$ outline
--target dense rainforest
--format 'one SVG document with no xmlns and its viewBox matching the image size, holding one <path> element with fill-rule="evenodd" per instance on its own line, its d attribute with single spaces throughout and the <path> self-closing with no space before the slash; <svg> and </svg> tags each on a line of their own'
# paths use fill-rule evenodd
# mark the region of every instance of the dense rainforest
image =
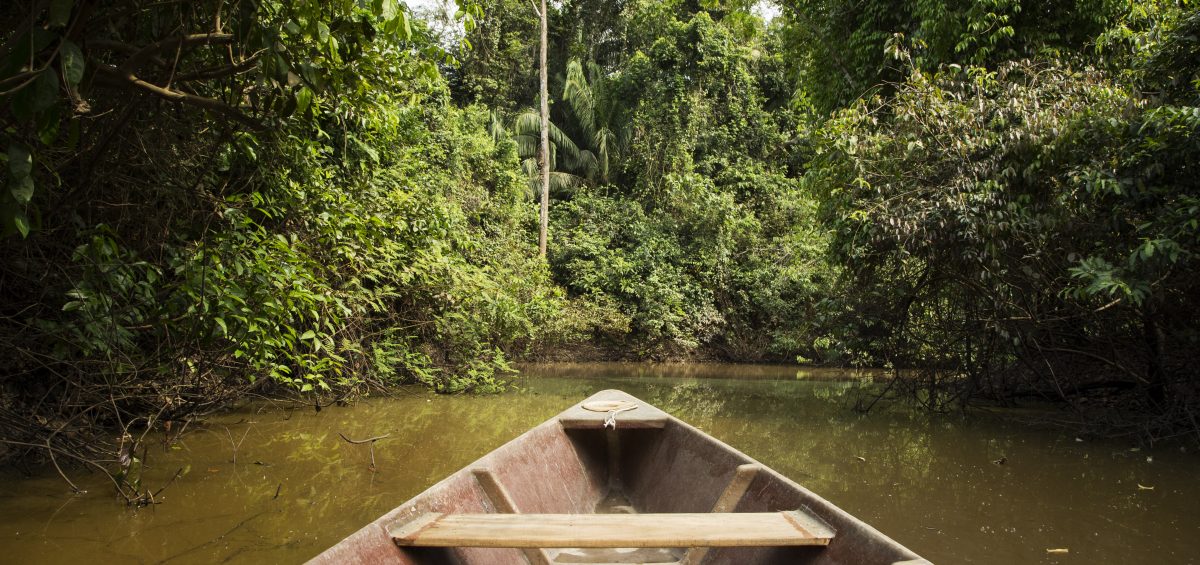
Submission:
<svg viewBox="0 0 1200 565">
<path fill-rule="evenodd" d="M 416 382 L 447 392 L 500 390 L 513 361 L 563 358 L 796 362 L 881 367 L 896 371 L 884 393 L 943 411 L 974 401 L 1009 403 L 1030 397 L 1062 402 L 1096 431 L 1150 439 L 1197 432 L 1200 295 L 1200 15 L 1192 1 L 853 0 L 562 0 L 547 7 L 548 157 L 539 159 L 539 11 L 527 0 L 478 0 L 418 13 L 398 0 L 200 0 L 11 0 L 0 16 L 0 230 L 0 439 L 8 453 L 87 458 L 115 448 L 126 462 L 135 439 L 99 444 L 96 429 L 181 431 L 189 418 L 249 396 L 289 396 L 320 407 L 377 388 Z M 550 168 L 548 253 L 537 252 L 542 163 Z"/>
</svg>

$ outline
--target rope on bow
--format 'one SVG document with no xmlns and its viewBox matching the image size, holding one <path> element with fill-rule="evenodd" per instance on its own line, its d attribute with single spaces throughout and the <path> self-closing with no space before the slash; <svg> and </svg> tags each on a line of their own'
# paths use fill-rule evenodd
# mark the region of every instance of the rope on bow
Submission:
<svg viewBox="0 0 1200 565">
<path fill-rule="evenodd" d="M 616 429 L 617 423 L 616 417 L 619 413 L 636 409 L 639 406 L 633 402 L 625 400 L 609 400 L 605 401 L 595 401 L 582 404 L 583 409 L 598 412 L 606 412 L 607 416 L 604 422 L 604 428 Z"/>
</svg>

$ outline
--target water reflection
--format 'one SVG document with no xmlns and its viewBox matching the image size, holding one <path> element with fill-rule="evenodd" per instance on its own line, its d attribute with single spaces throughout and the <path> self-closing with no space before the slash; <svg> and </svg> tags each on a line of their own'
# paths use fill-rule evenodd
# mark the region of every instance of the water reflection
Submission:
<svg viewBox="0 0 1200 565">
<path fill-rule="evenodd" d="M 1053 432 L 1003 423 L 986 415 L 930 417 L 890 406 L 864 417 L 849 409 L 871 381 L 858 375 L 823 373 L 798 377 L 795 367 L 601 365 L 526 367 L 521 392 L 487 397 L 440 397 L 414 389 L 397 398 L 373 399 L 345 408 L 283 410 L 255 405 L 220 416 L 186 437 L 179 449 L 151 453 L 146 484 L 164 483 L 179 467 L 190 466 L 189 474 L 165 491 L 165 504 L 135 512 L 124 510 L 111 499 L 100 477 L 76 476 L 92 493 L 73 497 L 52 472 L 28 479 L 8 475 L 0 486 L 1 560 L 15 562 L 284 562 L 304 560 L 460 467 L 598 389 L 621 388 L 675 414 L 798 481 L 934 561 L 945 563 L 1083 562 L 1176 563 L 1194 559 L 1200 526 L 1195 475 L 1200 458 L 1176 448 L 1134 452 L 1124 445 L 1084 442 Z M 376 472 L 369 470 L 369 447 L 342 442 L 339 432 L 353 439 L 391 434 L 375 445 Z M 1068 556 L 1047 556 L 1050 547 L 1070 547 Z"/>
<path fill-rule="evenodd" d="M 684 363 L 641 363 L 607 362 L 603 363 L 549 363 L 521 366 L 527 373 L 531 371 L 541 377 L 593 379 L 605 375 L 632 378 L 770 380 L 856 381 L 867 380 L 886 375 L 883 371 L 871 369 L 846 369 L 764 364 Z"/>
</svg>

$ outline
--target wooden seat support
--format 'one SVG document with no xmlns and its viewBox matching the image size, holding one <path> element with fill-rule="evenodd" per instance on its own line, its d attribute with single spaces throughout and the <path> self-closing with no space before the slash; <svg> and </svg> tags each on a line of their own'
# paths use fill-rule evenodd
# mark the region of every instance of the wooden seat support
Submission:
<svg viewBox="0 0 1200 565">
<path fill-rule="evenodd" d="M 825 525 L 802 511 L 761 513 L 577 514 L 453 514 L 427 513 L 390 531 L 396 545 L 428 547 L 580 548 L 802 546 L 828 544 L 834 533 Z"/>
<path fill-rule="evenodd" d="M 505 488 L 499 482 L 491 471 L 485 468 L 473 468 L 472 473 L 497 513 L 516 514 L 517 508 Z M 539 548 L 526 548 L 522 550 L 531 565 L 550 565 L 551 561 L 545 551 Z"/>
<path fill-rule="evenodd" d="M 742 499 L 761 469 L 758 464 L 743 464 L 736 469 L 734 476 L 725 490 L 714 505 L 712 512 L 717 513 L 724 513 L 733 512 L 738 504 Z M 705 547 L 694 547 L 689 549 L 680 562 L 680 565 L 696 565 L 701 564 L 711 548 Z"/>
</svg>

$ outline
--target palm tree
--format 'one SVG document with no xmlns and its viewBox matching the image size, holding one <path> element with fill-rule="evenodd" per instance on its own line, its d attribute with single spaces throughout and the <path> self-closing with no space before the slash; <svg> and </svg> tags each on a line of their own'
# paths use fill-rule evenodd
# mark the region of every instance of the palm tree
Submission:
<svg viewBox="0 0 1200 565">
<path fill-rule="evenodd" d="M 543 211 L 547 216 L 538 218 L 548 224 L 549 193 L 569 191 L 584 184 L 609 182 L 610 172 L 623 150 L 628 138 L 612 125 L 620 119 L 623 109 L 612 97 L 599 67 L 589 63 L 587 75 L 580 61 L 570 60 L 563 90 L 563 99 L 575 120 L 578 137 L 587 143 L 583 148 L 557 125 L 541 113 L 530 109 L 517 114 L 507 126 L 500 114 L 493 112 L 488 130 L 496 140 L 509 136 L 516 144 L 522 167 L 527 176 L 530 197 L 540 196 Z M 540 251 L 545 236 L 544 229 L 539 232 L 539 247 Z M 542 145 L 543 132 L 548 143 Z M 546 146 L 546 156 L 542 156 L 542 147 Z"/>
<path fill-rule="evenodd" d="M 547 135 L 549 142 L 549 188 L 554 192 L 569 190 L 586 183 L 608 183 L 615 164 L 624 151 L 627 140 L 624 129 L 615 126 L 620 120 L 624 111 L 611 94 L 608 84 L 597 65 L 589 64 L 587 74 L 579 60 L 570 60 L 563 89 L 563 98 L 574 120 L 576 138 L 585 143 L 578 143 L 554 122 L 547 120 Z M 515 117 L 507 128 L 498 114 L 493 114 L 490 129 L 496 138 L 511 134 L 511 138 L 516 142 L 524 171 L 529 175 L 531 194 L 536 194 L 541 185 L 539 181 L 541 116 L 532 110 L 526 110 Z"/>
<path fill-rule="evenodd" d="M 603 75 L 602 68 L 589 61 L 585 75 L 584 65 L 573 58 L 567 65 L 567 74 L 562 95 L 576 120 L 581 134 L 588 146 L 588 151 L 596 160 L 595 176 L 588 176 L 589 180 L 597 180 L 603 183 L 609 182 L 611 166 L 624 150 L 627 139 L 619 127 L 624 109 L 610 92 L 609 83 Z"/>
<path fill-rule="evenodd" d="M 587 150 L 581 150 L 570 137 L 553 122 L 548 122 L 549 155 L 547 161 L 549 165 L 549 187 L 552 193 L 556 193 L 571 190 L 592 180 L 597 169 L 596 156 Z M 507 125 L 500 114 L 493 112 L 488 129 L 494 139 L 499 140 L 507 137 L 516 143 L 522 169 L 528 177 L 528 195 L 534 199 L 541 193 L 542 183 L 540 177 L 540 136 L 541 130 L 539 113 L 528 109 L 516 115 Z"/>
</svg>

